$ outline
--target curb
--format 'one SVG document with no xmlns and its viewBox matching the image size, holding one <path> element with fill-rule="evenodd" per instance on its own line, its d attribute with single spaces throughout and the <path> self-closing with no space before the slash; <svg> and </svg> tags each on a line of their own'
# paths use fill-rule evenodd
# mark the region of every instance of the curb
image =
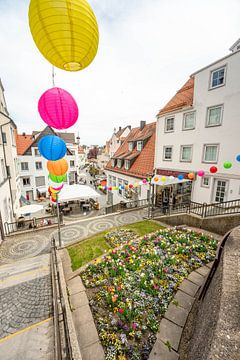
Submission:
<svg viewBox="0 0 240 360">
<path fill-rule="evenodd" d="M 92 314 L 89 304 L 88 298 L 86 294 L 85 288 L 79 275 L 71 279 L 72 272 L 71 265 L 71 261 L 68 253 L 66 249 L 62 249 L 60 253 L 61 257 L 68 290 L 69 297 L 68 297 L 70 305 L 72 311 L 71 315 L 75 328 L 77 339 L 81 354 L 81 360 L 104 360 L 105 356 L 102 345 L 101 345 L 98 334 Z"/>
<path fill-rule="evenodd" d="M 211 268 L 213 263 L 212 262 L 195 270 L 189 274 L 188 278 L 183 280 L 178 289 L 173 300 L 169 305 L 168 308 L 161 321 L 159 330 L 157 334 L 157 339 L 149 356 L 149 360 L 179 360 L 179 356 L 178 351 L 181 338 L 184 327 L 187 321 L 188 316 L 196 299 L 196 295 L 201 286 L 204 284 L 205 279 Z"/>
</svg>

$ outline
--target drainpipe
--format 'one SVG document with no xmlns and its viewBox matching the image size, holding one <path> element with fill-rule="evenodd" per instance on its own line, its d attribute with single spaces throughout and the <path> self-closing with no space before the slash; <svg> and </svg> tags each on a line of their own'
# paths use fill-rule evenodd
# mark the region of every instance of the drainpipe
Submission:
<svg viewBox="0 0 240 360">
<path fill-rule="evenodd" d="M 3 141 L 3 132 L 2 130 L 3 126 L 7 125 L 11 123 L 11 120 L 9 120 L 9 121 L 1 125 L 0 126 L 1 137 L 2 141 L 3 148 L 4 162 L 6 171 L 6 175 L 7 173 L 7 165 L 6 156 L 5 145 Z M 9 176 L 7 175 L 8 178 L 8 179 L 10 194 L 12 208 L 12 212 L 13 216 L 15 216 L 14 209 L 13 200 L 11 184 L 11 176 Z M 5 113 L 4 115 L 6 116 Z M 2 112 L 1 114 L 3 114 Z"/>
</svg>

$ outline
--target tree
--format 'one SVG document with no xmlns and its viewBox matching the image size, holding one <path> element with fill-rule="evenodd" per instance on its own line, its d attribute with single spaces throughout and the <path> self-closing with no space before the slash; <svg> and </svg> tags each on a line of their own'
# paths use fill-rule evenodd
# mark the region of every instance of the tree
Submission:
<svg viewBox="0 0 240 360">
<path fill-rule="evenodd" d="M 88 156 L 88 160 L 89 159 L 93 158 L 91 159 L 97 159 L 98 152 L 98 148 L 96 146 L 92 149 L 90 149 L 87 158 Z"/>
</svg>

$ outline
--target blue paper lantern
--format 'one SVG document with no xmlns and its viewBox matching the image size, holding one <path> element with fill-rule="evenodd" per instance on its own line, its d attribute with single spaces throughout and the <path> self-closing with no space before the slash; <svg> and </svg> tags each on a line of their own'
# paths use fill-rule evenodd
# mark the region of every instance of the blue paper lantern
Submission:
<svg viewBox="0 0 240 360">
<path fill-rule="evenodd" d="M 59 137 L 52 135 L 47 135 L 40 140 L 38 144 L 38 148 L 41 155 L 45 158 L 49 160 L 55 161 L 60 159 L 64 157 L 66 153 L 67 150 L 65 142 Z"/>
<path fill-rule="evenodd" d="M 181 180 L 185 179 L 184 178 L 184 176 L 182 175 L 178 175 L 178 179 Z"/>
<path fill-rule="evenodd" d="M 121 188 L 123 190 L 126 188 L 122 185 Z"/>
<path fill-rule="evenodd" d="M 240 161 L 240 153 L 239 155 L 237 155 L 236 159 L 239 163 Z"/>
</svg>

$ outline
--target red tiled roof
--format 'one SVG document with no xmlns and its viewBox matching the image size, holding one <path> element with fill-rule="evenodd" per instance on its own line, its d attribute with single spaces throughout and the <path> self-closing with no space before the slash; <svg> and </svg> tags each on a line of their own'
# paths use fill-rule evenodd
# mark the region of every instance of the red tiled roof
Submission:
<svg viewBox="0 0 240 360">
<path fill-rule="evenodd" d="M 157 117 L 169 112 L 180 109 L 187 106 L 192 106 L 193 102 L 194 86 L 194 78 L 190 78 L 183 86 L 167 104 L 161 109 L 157 115 Z"/>
<path fill-rule="evenodd" d="M 123 158 L 125 159 L 130 156 L 135 157 L 137 156 L 136 160 L 133 163 L 129 170 L 125 169 L 123 164 L 122 168 L 114 167 L 111 166 L 111 159 L 106 165 L 105 169 L 111 171 L 124 174 L 135 177 L 142 178 L 146 177 L 149 174 L 153 173 L 154 165 L 155 141 L 156 126 L 156 122 L 145 125 L 143 129 L 137 128 L 132 129 L 129 134 L 126 138 L 123 144 L 122 144 L 112 158 Z M 128 143 L 136 138 L 145 137 L 151 130 L 151 135 L 145 145 L 141 152 L 137 151 L 136 145 L 133 151 L 129 152 L 128 147 Z"/>
<path fill-rule="evenodd" d="M 17 134 L 16 137 L 17 154 L 19 155 L 23 155 L 24 153 L 29 147 L 33 142 L 34 140 L 32 136 L 33 135 L 21 135 Z"/>
</svg>

